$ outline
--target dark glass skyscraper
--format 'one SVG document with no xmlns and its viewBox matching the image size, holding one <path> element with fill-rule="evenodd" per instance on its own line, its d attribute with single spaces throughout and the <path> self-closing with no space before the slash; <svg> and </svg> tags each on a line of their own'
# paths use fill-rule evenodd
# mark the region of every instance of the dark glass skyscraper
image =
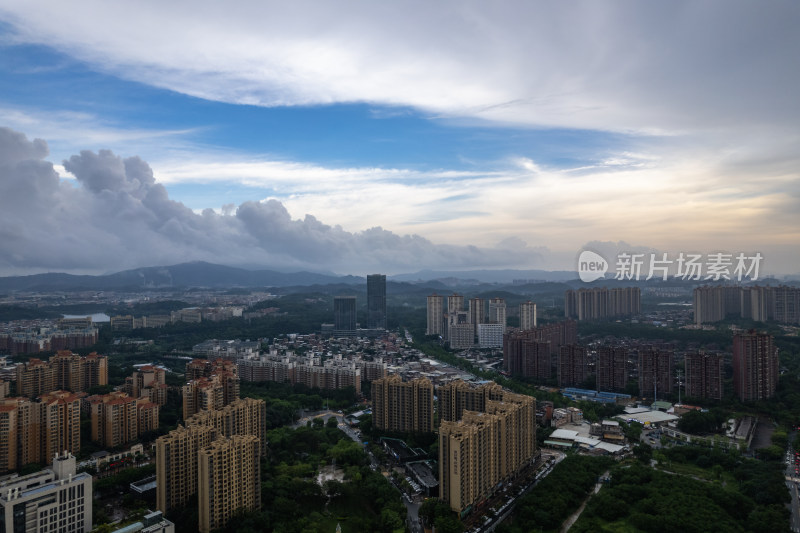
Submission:
<svg viewBox="0 0 800 533">
<path fill-rule="evenodd" d="M 379 274 L 367 275 L 367 304 L 368 308 L 367 325 L 367 329 L 380 329 L 384 330 L 387 328 L 386 317 L 386 276 Z"/>
<path fill-rule="evenodd" d="M 334 333 L 338 335 L 353 336 L 356 334 L 356 296 L 334 296 Z"/>
</svg>

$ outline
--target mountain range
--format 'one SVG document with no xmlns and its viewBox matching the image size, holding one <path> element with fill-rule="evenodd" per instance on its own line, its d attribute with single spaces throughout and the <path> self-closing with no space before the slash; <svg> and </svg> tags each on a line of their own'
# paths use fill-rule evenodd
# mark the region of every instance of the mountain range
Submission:
<svg viewBox="0 0 800 533">
<path fill-rule="evenodd" d="M 103 275 L 77 275 L 62 273 L 50 273 L 21 276 L 0 277 L 0 291 L 42 291 L 107 290 L 132 290 L 174 288 L 229 288 L 282 287 L 339 284 L 363 284 L 366 277 L 360 276 L 327 274 L 308 272 L 287 273 L 267 269 L 251 270 L 199 261 L 167 266 L 144 267 Z M 441 287 L 500 283 L 505 284 L 538 281 L 564 281 L 576 279 L 576 273 L 563 271 L 553 272 L 537 270 L 497 270 L 441 271 L 424 270 L 414 273 L 387 276 L 390 281 L 413 283 L 432 282 Z"/>
</svg>

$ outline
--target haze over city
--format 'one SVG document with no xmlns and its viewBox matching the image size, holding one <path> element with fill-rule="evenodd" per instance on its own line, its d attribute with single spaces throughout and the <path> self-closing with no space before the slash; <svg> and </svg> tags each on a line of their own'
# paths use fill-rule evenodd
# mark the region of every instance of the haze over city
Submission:
<svg viewBox="0 0 800 533">
<path fill-rule="evenodd" d="M 577 253 L 588 247 L 610 258 L 619 251 L 762 253 L 765 274 L 798 274 L 800 196 L 800 72 L 798 65 L 800 6 L 796 3 L 703 2 L 570 4 L 449 2 L 431 3 L 238 3 L 236 8 L 208 1 L 189 4 L 7 1 L 0 12 L 0 276 L 53 271 L 96 273 L 197 260 L 240 266 L 351 273 L 487 268 L 575 270 Z"/>
</svg>

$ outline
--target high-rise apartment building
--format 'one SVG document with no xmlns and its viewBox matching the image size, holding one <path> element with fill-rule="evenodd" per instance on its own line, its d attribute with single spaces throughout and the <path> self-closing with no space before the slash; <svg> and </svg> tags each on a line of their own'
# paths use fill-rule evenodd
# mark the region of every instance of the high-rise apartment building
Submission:
<svg viewBox="0 0 800 533">
<path fill-rule="evenodd" d="M 198 451 L 198 481 L 199 529 L 201 533 L 207 533 L 225 526 L 231 517 L 243 510 L 255 510 L 260 508 L 261 498 L 259 452 L 261 448 L 260 439 L 251 435 L 236 435 L 229 437 L 220 437 Z"/>
<path fill-rule="evenodd" d="M 782 286 L 721 286 L 704 286 L 695 288 L 693 292 L 693 307 L 695 323 L 699 324 L 719 321 L 728 317 L 753 319 L 755 321 L 775 321 L 788 324 L 800 324 L 800 287 Z"/>
<path fill-rule="evenodd" d="M 3 463 L 8 465 L 8 470 L 0 470 L 1 473 L 18 469 L 25 465 L 32 463 L 40 463 L 44 461 L 42 454 L 42 439 L 41 435 L 43 430 L 40 419 L 40 407 L 38 403 L 26 398 L 18 397 L 16 398 L 7 398 L 0 403 L 8 413 L 4 418 L 10 422 L 16 419 L 16 427 L 0 425 L 0 440 L 7 443 L 8 456 L 3 459 Z"/>
<path fill-rule="evenodd" d="M 503 368 L 512 374 L 516 374 L 543 379 L 549 379 L 552 375 L 552 357 L 558 358 L 562 346 L 577 343 L 577 328 L 575 320 L 567 320 L 562 322 L 538 326 L 528 331 L 513 330 L 505 334 L 503 338 Z"/>
<path fill-rule="evenodd" d="M 773 292 L 774 296 L 774 319 L 779 322 L 789 324 L 800 324 L 800 287 L 779 286 L 774 288 Z"/>
<path fill-rule="evenodd" d="M 309 388 L 318 388 L 328 390 L 334 390 L 349 387 L 353 387 L 357 395 L 361 393 L 361 368 L 354 361 L 344 360 L 340 358 L 325 361 L 323 365 L 314 364 L 313 361 L 306 361 L 297 365 L 295 369 L 295 382 L 302 384 Z"/>
<path fill-rule="evenodd" d="M 721 354 L 714 354 L 699 353 L 685 355 L 685 395 L 692 398 L 722 400 L 723 396 L 723 358 Z"/>
<path fill-rule="evenodd" d="M 72 392 L 85 391 L 94 386 L 108 384 L 108 374 L 107 357 L 92 353 L 84 358 L 69 351 L 60 351 L 47 362 L 34 358 L 16 367 L 17 387 L 18 395 L 32 398 L 58 390 L 68 390 Z"/>
<path fill-rule="evenodd" d="M 338 336 L 355 336 L 357 327 L 356 310 L 356 296 L 334 296 L 334 334 Z"/>
<path fill-rule="evenodd" d="M 80 449 L 80 397 L 67 391 L 54 391 L 34 401 L 22 397 L 8 398 L 0 401 L 0 451 L 3 455 L 0 459 L 0 474 L 17 469 L 32 463 L 51 464 L 55 456 L 65 451 L 78 453 Z"/>
<path fill-rule="evenodd" d="M 376 380 L 388 377 L 388 368 L 386 362 L 381 358 L 377 358 L 371 361 L 367 360 L 363 360 L 360 362 L 361 376 L 362 381 L 372 382 Z"/>
<path fill-rule="evenodd" d="M 500 324 L 506 328 L 507 322 L 506 304 L 504 298 L 491 298 L 489 301 L 489 323 L 496 324 Z"/>
<path fill-rule="evenodd" d="M 473 326 L 473 335 L 478 336 L 478 326 L 486 322 L 486 318 L 485 303 L 483 299 L 477 297 L 468 299 L 468 320 Z"/>
<path fill-rule="evenodd" d="M 262 444 L 261 454 L 266 452 L 265 432 L 266 428 L 266 405 L 264 400 L 251 398 L 241 398 L 219 409 L 199 412 L 185 420 L 186 427 L 201 426 L 214 427 L 218 435 L 229 437 L 236 435 L 251 435 L 258 438 Z"/>
<path fill-rule="evenodd" d="M 373 405 L 373 423 L 377 429 L 384 431 L 409 432 L 434 432 L 434 387 L 428 378 L 418 378 L 408 382 L 403 382 L 399 376 L 393 375 L 372 382 L 371 388 Z"/>
<path fill-rule="evenodd" d="M 166 435 L 159 437 L 156 443 L 157 509 L 166 513 L 170 508 L 186 506 L 198 493 L 198 457 L 200 450 L 210 445 L 217 435 L 215 428 L 201 425 L 186 427 L 179 425 L 177 429 L 171 431 Z"/>
<path fill-rule="evenodd" d="M 641 290 L 637 287 L 629 287 L 609 289 L 605 287 L 595 287 L 593 288 L 583 288 L 576 290 L 566 290 L 565 295 L 565 316 L 569 318 L 575 318 L 579 320 L 600 320 L 608 318 L 631 316 L 639 314 L 641 310 Z"/>
<path fill-rule="evenodd" d="M 130 396 L 134 398 L 147 398 L 148 400 L 161 406 L 166 405 L 168 388 L 165 379 L 165 369 L 150 365 L 146 365 L 138 368 L 131 376 L 127 377 L 123 386 L 122 390 Z M 187 369 L 192 363 L 187 363 Z M 190 380 L 196 378 L 191 376 Z"/>
<path fill-rule="evenodd" d="M 657 399 L 673 393 L 673 360 L 674 354 L 672 350 L 666 350 L 651 346 L 643 346 L 638 349 L 638 364 L 639 396 Z"/>
<path fill-rule="evenodd" d="M 16 368 L 16 373 L 17 395 L 29 398 L 34 398 L 55 390 L 58 379 L 57 368 L 37 358 L 31 358 L 28 362 L 20 364 Z"/>
<path fill-rule="evenodd" d="M 427 297 L 427 322 L 426 335 L 443 335 L 444 315 L 444 296 L 434 294 Z"/>
<path fill-rule="evenodd" d="M 242 360 L 237 363 L 240 377 L 243 381 L 255 382 L 264 381 L 287 382 L 296 383 L 296 370 L 297 362 L 292 356 L 281 354 L 270 355 L 262 356 L 257 359 L 248 359 Z"/>
<path fill-rule="evenodd" d="M 124 445 L 135 440 L 139 437 L 137 400 L 122 392 L 118 392 L 96 397 L 90 400 L 91 410 L 91 430 L 92 440 L 107 448 L 111 448 Z"/>
<path fill-rule="evenodd" d="M 512 477 L 533 460 L 535 453 L 536 434 L 535 421 L 535 401 L 532 397 L 515 394 L 489 387 L 483 391 L 485 395 L 491 391 L 502 399 L 487 399 L 481 411 L 464 410 L 458 421 L 443 420 L 439 433 L 439 465 L 440 499 L 449 505 L 452 510 L 461 512 L 490 495 L 498 484 Z"/>
<path fill-rule="evenodd" d="M 56 355 L 50 358 L 49 363 L 51 366 L 55 367 L 57 376 L 56 389 L 60 390 L 79 391 L 83 390 L 83 375 L 81 362 L 82 357 L 69 351 L 59 351 Z"/>
<path fill-rule="evenodd" d="M 447 318 L 447 339 L 451 349 L 462 349 L 474 347 L 475 339 L 473 325 L 469 323 L 469 314 L 465 311 L 448 313 Z"/>
<path fill-rule="evenodd" d="M 519 305 L 519 318 L 520 330 L 525 331 L 534 329 L 537 325 L 537 309 L 536 304 L 531 301 L 527 301 Z"/>
<path fill-rule="evenodd" d="M 746 333 L 733 335 L 733 364 L 734 392 L 743 401 L 753 401 L 770 398 L 774 395 L 777 388 L 778 376 L 778 352 L 771 335 L 757 333 L 752 331 Z"/>
<path fill-rule="evenodd" d="M 381 274 L 367 275 L 367 327 L 370 329 L 377 329 L 384 330 L 387 328 L 386 301 L 386 276 Z"/>
<path fill-rule="evenodd" d="M 234 401 L 239 398 L 240 382 L 235 364 L 226 361 L 225 369 L 217 369 L 209 376 L 192 380 L 182 387 L 183 403 L 183 416 L 184 420 L 196 413 L 203 410 L 218 409 Z"/>
<path fill-rule="evenodd" d="M 588 372 L 588 366 L 587 351 L 585 347 L 575 344 L 567 344 L 560 347 L 557 363 L 557 375 L 559 387 L 579 386 L 582 382 L 586 380 Z"/>
<path fill-rule="evenodd" d="M 63 452 L 79 453 L 81 440 L 80 423 L 80 415 L 81 409 L 80 396 L 66 391 L 55 391 L 39 397 L 39 403 L 41 410 L 40 419 L 42 426 L 42 456 L 47 464 L 51 464 L 54 457 Z"/>
<path fill-rule="evenodd" d="M 503 324 L 497 323 L 491 323 L 489 324 L 480 324 L 477 326 L 478 330 L 478 346 L 483 349 L 488 348 L 502 348 L 503 344 L 503 339 L 506 328 Z"/>
<path fill-rule="evenodd" d="M 478 386 L 474 386 L 461 380 L 455 380 L 449 383 L 439 386 L 436 390 L 439 406 L 438 410 L 440 420 L 456 421 L 461 419 L 464 411 L 473 411 L 484 412 L 488 400 L 502 400 L 507 392 L 498 384 L 491 382 Z"/>
<path fill-rule="evenodd" d="M 159 425 L 159 414 L 160 406 L 150 401 L 146 398 L 134 398 L 121 391 L 117 391 L 104 395 L 91 396 L 83 401 L 88 405 L 91 422 L 91 440 L 98 443 L 103 447 L 110 448 L 121 446 L 137 440 L 143 433 L 157 429 Z"/>
<path fill-rule="evenodd" d="M 15 476 L 0 480 L 0 531 L 9 532 L 88 532 L 92 530 L 92 476 L 86 473 L 76 473 L 76 458 L 68 452 L 51 459 L 52 468 L 22 476 Z"/>
<path fill-rule="evenodd" d="M 464 296 L 454 293 L 447 297 L 447 313 L 450 314 L 463 311 L 464 309 Z"/>
<path fill-rule="evenodd" d="M 597 349 L 596 370 L 596 385 L 598 391 L 620 391 L 625 389 L 628 379 L 628 349 L 622 346 L 602 346 Z"/>
<path fill-rule="evenodd" d="M 0 404 L 0 474 L 16 470 L 18 467 L 18 457 L 17 453 L 18 441 L 17 407 L 14 405 Z"/>
</svg>

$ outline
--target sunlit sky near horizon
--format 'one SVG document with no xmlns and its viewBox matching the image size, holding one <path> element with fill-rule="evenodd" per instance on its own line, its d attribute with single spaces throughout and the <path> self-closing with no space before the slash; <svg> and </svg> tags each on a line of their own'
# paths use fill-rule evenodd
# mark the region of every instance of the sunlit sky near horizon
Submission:
<svg viewBox="0 0 800 533">
<path fill-rule="evenodd" d="M 241 266 L 354 273 L 485 268 L 571 270 L 584 247 L 611 257 L 621 251 L 669 253 L 762 253 L 765 274 L 800 274 L 800 5 L 796 2 L 503 2 L 152 2 L 121 3 L 86 1 L 72 3 L 9 0 L 0 4 L 0 275 L 56 271 L 95 273 L 196 260 Z"/>
</svg>

